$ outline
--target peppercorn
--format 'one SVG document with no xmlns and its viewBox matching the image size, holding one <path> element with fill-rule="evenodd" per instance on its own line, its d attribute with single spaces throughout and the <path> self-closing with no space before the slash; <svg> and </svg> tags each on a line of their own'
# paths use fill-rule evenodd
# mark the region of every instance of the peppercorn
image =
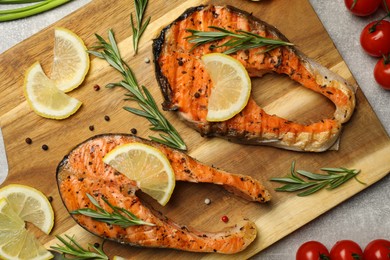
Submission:
<svg viewBox="0 0 390 260">
<path fill-rule="evenodd" d="M 225 215 L 221 217 L 221 220 L 226 223 L 229 221 L 229 218 Z"/>
<path fill-rule="evenodd" d="M 100 86 L 96 84 L 95 84 L 93 88 L 94 88 L 95 91 L 99 91 L 100 90 Z"/>
<path fill-rule="evenodd" d="M 25 139 L 25 142 L 28 144 L 32 144 L 32 139 L 28 137 L 28 138 Z"/>
<path fill-rule="evenodd" d="M 51 196 L 49 196 L 48 199 L 49 202 L 52 202 L 53 201 L 53 197 Z"/>
<path fill-rule="evenodd" d="M 45 144 L 43 146 L 42 144 L 42 149 L 46 151 L 47 150 L 50 148 Z"/>
<path fill-rule="evenodd" d="M 110 117 L 106 115 L 105 118 L 104 116 L 105 121 L 110 121 Z"/>
<path fill-rule="evenodd" d="M 89 128 L 90 131 L 94 131 L 94 125 L 90 125 Z"/>
<path fill-rule="evenodd" d="M 133 128 L 132 127 L 131 132 L 132 134 L 136 135 L 137 133 L 137 129 Z"/>
</svg>

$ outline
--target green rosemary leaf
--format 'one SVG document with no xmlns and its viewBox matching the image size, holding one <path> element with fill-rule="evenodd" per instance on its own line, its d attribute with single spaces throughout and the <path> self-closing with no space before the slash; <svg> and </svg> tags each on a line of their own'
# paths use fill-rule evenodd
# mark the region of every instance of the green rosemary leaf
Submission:
<svg viewBox="0 0 390 260">
<path fill-rule="evenodd" d="M 102 54 L 104 59 L 114 68 L 119 71 L 123 70 L 122 69 L 121 67 L 113 57 L 105 53 L 100 53 Z"/>
<path fill-rule="evenodd" d="M 159 136 L 165 140 L 165 141 L 170 142 L 172 141 L 171 137 L 162 135 Z"/>
<path fill-rule="evenodd" d="M 270 51 L 278 47 L 279 46 L 272 46 L 270 47 L 269 47 L 264 50 L 259 52 L 260 53 L 265 53 Z"/>
<path fill-rule="evenodd" d="M 161 139 L 154 137 L 155 138 L 151 138 L 151 140 L 158 142 L 162 144 L 168 145 L 167 144 L 170 142 L 166 141 L 164 140 L 166 139 Z M 159 135 L 162 136 L 164 135 Z"/>
<path fill-rule="evenodd" d="M 334 168 L 327 167 L 319 169 L 326 172 L 342 173 L 347 171 L 345 170 L 347 169 L 340 167 L 342 168 Z"/>
<path fill-rule="evenodd" d="M 129 214 L 130 212 L 123 208 L 116 207 L 109 203 L 106 199 L 102 198 L 102 199 L 112 210 L 112 212 L 109 212 L 103 209 L 95 199 L 88 193 L 87 196 L 91 202 L 96 208 L 95 210 L 89 208 L 85 208 L 72 211 L 71 214 L 79 214 L 84 215 L 90 217 L 95 220 L 98 221 L 113 225 L 118 225 L 124 228 L 131 226 L 138 225 L 145 225 L 154 226 L 154 224 L 144 221 L 140 219 L 133 214 Z"/>
<path fill-rule="evenodd" d="M 64 245 L 59 245 L 49 247 L 54 250 L 63 254 L 64 258 L 65 259 L 69 259 L 64 256 L 70 256 L 74 257 L 70 259 L 92 259 L 99 260 L 97 259 L 105 260 L 109 260 L 108 256 L 104 253 L 103 248 L 102 249 L 103 245 L 102 243 L 101 247 L 97 247 L 94 245 L 89 244 L 87 249 L 82 247 L 75 239 L 74 236 L 72 237 L 65 235 L 66 239 L 60 236 L 56 235 L 57 239 Z"/>
<path fill-rule="evenodd" d="M 100 53 L 96 51 L 88 50 L 87 52 L 99 58 L 104 59 L 104 56 Z"/>
<path fill-rule="evenodd" d="M 141 109 L 124 107 L 124 109 L 136 115 L 146 118 L 153 127 L 149 129 L 158 130 L 170 137 L 163 140 L 158 138 L 153 140 L 163 143 L 165 145 L 182 150 L 186 150 L 187 148 L 183 140 L 177 131 L 163 115 L 158 108 L 158 107 L 152 96 L 146 87 L 139 85 L 133 72 L 127 63 L 122 60 L 115 38 L 113 31 L 109 29 L 108 33 L 109 43 L 99 35 L 96 36 L 99 42 L 97 47 L 101 47 L 88 52 L 94 55 L 105 60 L 124 77 L 120 83 L 110 83 L 106 86 L 110 88 L 119 86 L 124 88 L 129 92 L 125 94 L 128 100 L 135 101 Z M 140 0 L 145 5 L 147 1 Z M 144 6 L 140 9 L 144 10 L 145 6 Z M 170 140 L 169 142 L 165 140 Z"/>
<path fill-rule="evenodd" d="M 140 29 L 140 33 L 138 34 L 142 35 L 146 29 L 150 22 L 151 18 L 152 17 L 148 17 L 148 18 L 145 22 Z"/>
<path fill-rule="evenodd" d="M 148 102 L 150 105 L 154 110 L 158 110 L 157 104 L 156 103 L 148 89 L 146 87 L 142 86 L 142 89 L 145 94 L 146 97 Z"/>
<path fill-rule="evenodd" d="M 95 33 L 95 36 L 98 40 L 101 45 L 97 46 L 98 49 L 100 49 L 104 47 L 104 44 L 108 44 L 107 43 L 104 39 L 104 38 L 100 36 L 101 35 Z M 110 35 L 111 31 L 110 29 L 108 34 Z"/>
<path fill-rule="evenodd" d="M 133 33 L 133 41 L 134 55 L 136 55 L 138 51 L 138 45 L 141 37 L 144 32 L 150 21 L 151 17 L 148 18 L 145 23 L 143 23 L 143 19 L 147 4 L 148 4 L 148 0 L 134 0 L 136 21 L 137 25 L 136 26 L 131 13 L 130 16 L 130 22 Z"/>
<path fill-rule="evenodd" d="M 279 178 L 275 177 L 276 178 L 272 178 L 269 180 L 277 182 L 284 183 L 299 184 L 303 182 L 290 177 L 283 178 Z"/>
<path fill-rule="evenodd" d="M 287 184 L 281 187 L 275 189 L 276 191 L 280 191 L 291 192 L 305 189 L 313 186 L 317 184 L 314 182 L 306 182 L 308 183 L 291 184 Z"/>
<path fill-rule="evenodd" d="M 234 35 L 234 33 L 228 30 L 221 27 L 215 26 L 209 26 L 209 28 L 214 29 L 218 31 L 223 32 L 225 34 L 230 34 Z"/>
<path fill-rule="evenodd" d="M 144 102 L 144 98 L 143 93 L 137 88 L 139 87 L 132 87 L 135 85 L 131 85 L 126 82 L 121 81 L 121 86 L 128 90 L 129 92 L 129 93 L 124 94 L 136 99 L 139 103 L 143 103 Z"/>
<path fill-rule="evenodd" d="M 162 139 L 156 138 L 158 137 L 149 136 L 149 138 L 153 141 L 161 143 L 166 145 L 170 142 L 165 141 L 165 137 L 165 136 L 163 136 L 164 138 Z M 163 135 L 159 135 L 161 136 Z"/>
<path fill-rule="evenodd" d="M 347 181 L 355 176 L 357 174 L 351 173 L 344 175 L 340 180 L 336 182 L 331 184 L 328 189 L 330 189 L 328 190 L 334 189 L 338 187 Z"/>
<path fill-rule="evenodd" d="M 128 107 L 124 107 L 125 110 L 139 116 L 143 117 L 148 118 L 150 115 L 142 110 L 136 109 L 137 108 Z"/>
<path fill-rule="evenodd" d="M 265 49 L 261 52 L 265 52 L 281 46 L 292 45 L 291 43 L 275 39 L 266 38 L 256 34 L 242 30 L 238 30 L 234 32 L 220 27 L 213 26 L 209 26 L 210 29 L 213 29 L 217 31 L 200 31 L 192 29 L 186 30 L 192 34 L 189 36 L 185 37 L 189 42 L 194 44 L 190 51 L 199 46 L 205 44 L 222 40 L 228 38 L 228 41 L 220 45 L 213 46 L 214 48 L 229 47 L 223 52 L 226 54 L 230 54 L 236 52 L 240 50 L 245 50 L 254 48 L 265 47 Z"/>
<path fill-rule="evenodd" d="M 121 83 L 110 83 L 105 86 L 106 88 L 110 88 L 121 87 L 122 86 Z"/>
<path fill-rule="evenodd" d="M 290 171 L 292 178 L 301 182 L 304 182 L 304 180 L 302 179 L 296 174 L 295 169 L 295 164 L 296 166 L 295 159 L 294 162 L 293 160 L 290 168 Z"/>
<path fill-rule="evenodd" d="M 313 173 L 303 170 L 297 170 L 296 172 L 303 176 L 307 177 L 308 179 L 315 180 L 332 180 L 339 177 L 334 175 L 330 175 L 318 174 Z"/>
<path fill-rule="evenodd" d="M 297 196 L 298 196 L 302 197 L 310 195 L 322 189 L 329 184 L 326 182 L 322 182 L 324 183 L 319 183 L 312 187 L 313 188 L 308 189 L 303 192 L 297 194 Z"/>
<path fill-rule="evenodd" d="M 156 131 L 161 131 L 162 129 L 162 127 L 160 126 L 154 126 L 156 127 L 152 127 L 151 130 Z"/>
<path fill-rule="evenodd" d="M 336 168 L 322 168 L 320 169 L 327 172 L 327 174 L 318 174 L 303 170 L 295 170 L 295 161 L 293 161 L 290 168 L 290 174 L 292 175 L 282 178 L 276 177 L 269 180 L 286 184 L 275 189 L 277 191 L 292 192 L 302 190 L 304 190 L 296 195 L 301 196 L 307 196 L 312 194 L 326 187 L 327 190 L 331 190 L 336 188 L 343 184 L 352 178 L 358 179 L 355 176 L 360 173 L 360 170 L 343 168 L 344 167 Z M 305 180 L 299 177 L 298 174 L 304 177 L 310 181 Z M 364 183 L 358 180 L 359 183 L 364 184 Z"/>
<path fill-rule="evenodd" d="M 358 173 L 352 177 L 358 182 L 363 185 L 367 185 L 367 183 L 363 182 L 356 177 L 358 176 L 356 176 Z"/>
<path fill-rule="evenodd" d="M 260 36 L 258 35 L 247 31 L 241 30 L 237 30 L 237 32 L 239 32 L 245 35 L 256 37 Z"/>
<path fill-rule="evenodd" d="M 114 36 L 113 31 L 109 31 L 108 36 L 109 41 L 111 44 L 111 46 L 107 45 L 105 46 L 108 48 L 115 54 L 116 54 L 116 57 L 119 57 L 119 50 L 116 42 Z"/>
</svg>

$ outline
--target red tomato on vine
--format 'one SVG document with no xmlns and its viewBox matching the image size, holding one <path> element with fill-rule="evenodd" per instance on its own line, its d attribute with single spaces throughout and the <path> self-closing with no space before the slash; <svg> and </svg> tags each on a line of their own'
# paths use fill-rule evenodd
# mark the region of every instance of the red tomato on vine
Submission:
<svg viewBox="0 0 390 260">
<path fill-rule="evenodd" d="M 345 5 L 349 11 L 355 15 L 360 16 L 367 16 L 374 13 L 378 8 L 380 5 L 382 0 L 344 0 L 345 4 Z"/>
<path fill-rule="evenodd" d="M 364 252 L 364 259 L 369 260 L 389 260 L 390 258 L 390 241 L 382 239 L 377 239 L 372 241 L 365 247 Z"/>
<path fill-rule="evenodd" d="M 361 248 L 356 242 L 349 240 L 340 240 L 333 246 L 330 252 L 330 258 L 333 260 L 356 260 L 363 259 L 363 252 Z"/>
<path fill-rule="evenodd" d="M 360 42 L 362 47 L 365 51 L 368 54 L 375 57 L 381 57 L 382 55 L 386 55 L 390 53 L 390 22 L 386 20 L 379 21 L 374 21 L 365 26 L 361 33 L 360 38 Z"/>
<path fill-rule="evenodd" d="M 330 255 L 328 250 L 322 243 L 315 241 L 308 241 L 301 245 L 298 250 L 296 254 L 296 260 L 328 260 L 330 259 Z"/>
<path fill-rule="evenodd" d="M 383 0 L 381 4 L 382 7 L 385 12 L 386 12 L 390 11 L 390 4 L 390 0 Z M 384 2 L 386 2 L 387 7 L 389 10 L 387 10 L 385 5 Z"/>
<path fill-rule="evenodd" d="M 376 65 L 374 69 L 374 77 L 376 81 L 382 88 L 386 90 L 390 90 L 390 55 L 387 57 L 385 57 L 379 60 Z"/>
</svg>

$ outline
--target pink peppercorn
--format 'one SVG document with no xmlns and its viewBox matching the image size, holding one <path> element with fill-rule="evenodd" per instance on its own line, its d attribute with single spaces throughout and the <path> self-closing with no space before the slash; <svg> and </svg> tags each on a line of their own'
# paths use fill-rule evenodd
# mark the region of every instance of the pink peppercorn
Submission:
<svg viewBox="0 0 390 260">
<path fill-rule="evenodd" d="M 221 217 L 221 220 L 226 223 L 229 221 L 229 218 L 225 215 Z"/>
</svg>

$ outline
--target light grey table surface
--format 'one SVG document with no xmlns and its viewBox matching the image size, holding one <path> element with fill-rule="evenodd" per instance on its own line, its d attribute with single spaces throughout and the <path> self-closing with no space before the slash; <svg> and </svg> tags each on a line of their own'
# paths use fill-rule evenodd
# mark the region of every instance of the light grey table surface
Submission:
<svg viewBox="0 0 390 260">
<path fill-rule="evenodd" d="M 284 259 L 295 259 L 295 253 L 299 245 L 309 240 L 319 240 L 329 248 L 337 241 L 343 239 L 350 239 L 359 243 L 363 248 L 370 241 L 377 238 L 385 238 L 390 240 L 390 175 L 363 191 L 287 236 L 258 254 L 253 259 L 279 260 Z M 371 73 L 377 60 L 368 56 L 360 49 L 359 36 L 362 29 L 368 22 L 384 15 L 381 11 L 372 16 L 364 18 L 354 16 L 346 11 L 343 0 L 309 0 L 335 44 L 380 120 L 387 132 L 390 133 L 390 91 L 382 90 L 376 83 Z M 0 53 L 1 53 L 86 4 L 91 0 L 76 0 L 56 9 L 37 16 L 15 21 L 0 23 Z M 0 4 L 0 10 L 8 7 Z"/>
</svg>

